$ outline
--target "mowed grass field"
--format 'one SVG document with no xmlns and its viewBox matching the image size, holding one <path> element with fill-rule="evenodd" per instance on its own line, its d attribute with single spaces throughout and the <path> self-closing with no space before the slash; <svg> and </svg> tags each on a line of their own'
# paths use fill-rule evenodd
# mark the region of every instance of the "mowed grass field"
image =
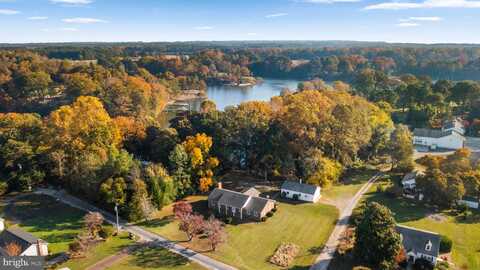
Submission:
<svg viewBox="0 0 480 270">
<path fill-rule="evenodd" d="M 3 208 L 4 216 L 8 223 L 17 225 L 26 231 L 48 242 L 51 253 L 56 253 L 68 251 L 68 244 L 72 242 L 83 226 L 82 221 L 85 212 L 71 207 L 57 201 L 50 197 L 32 194 L 17 199 Z"/>
<path fill-rule="evenodd" d="M 46 196 L 31 194 L 17 199 L 7 205 L 3 205 L 3 216 L 8 222 L 14 226 L 18 226 L 36 236 L 48 242 L 50 251 L 54 256 L 59 253 L 68 251 L 68 246 L 83 229 L 83 219 L 85 212 L 64 204 L 50 197 Z M 133 242 L 127 238 L 127 234 L 123 234 L 118 237 L 113 237 L 107 241 L 98 244 L 89 251 L 85 258 L 79 259 L 72 259 L 60 267 L 68 267 L 73 270 L 82 270 L 98 261 L 119 251 Z"/>
<path fill-rule="evenodd" d="M 326 203 L 333 204 L 340 207 L 343 207 L 350 202 L 350 200 L 361 188 L 367 181 L 375 175 L 379 171 L 373 170 L 364 170 L 362 171 L 358 171 L 342 177 L 342 181 L 334 186 L 324 189 L 323 188 L 321 192 L 322 196 L 321 201 Z"/>
<path fill-rule="evenodd" d="M 90 250 L 85 258 L 72 259 L 61 265 L 56 269 L 60 269 L 64 267 L 67 267 L 72 270 L 82 270 L 88 267 L 93 265 L 99 261 L 105 258 L 115 254 L 119 252 L 123 249 L 132 244 L 134 242 L 128 238 L 128 233 L 123 232 L 119 236 L 110 238 L 107 241 L 97 245 Z"/>
<path fill-rule="evenodd" d="M 168 250 L 161 248 L 144 247 L 134 252 L 105 270 L 203 270 L 206 269 L 197 264 L 190 261 L 184 257 L 168 251 Z"/>
<path fill-rule="evenodd" d="M 457 216 L 451 211 L 440 211 L 409 199 L 399 198 L 395 199 L 387 197 L 384 193 L 376 193 L 374 186 L 371 191 L 366 197 L 366 201 L 376 201 L 388 207 L 394 214 L 395 218 L 398 223 L 412 227 L 435 232 L 449 237 L 453 241 L 452 258 L 456 267 L 466 269 L 480 269 L 480 211 L 474 211 L 472 216 L 465 220 Z"/>
<path fill-rule="evenodd" d="M 264 222 L 259 223 L 255 222 L 236 225 L 227 225 L 226 229 L 228 236 L 227 242 L 219 247 L 216 252 L 212 252 L 209 243 L 204 239 L 196 239 L 191 242 L 186 242 L 186 235 L 178 230 L 178 224 L 173 218 L 172 207 L 168 206 L 158 213 L 155 219 L 149 222 L 140 225 L 171 240 L 180 242 L 184 245 L 211 257 L 241 269 L 255 270 L 268 269 L 280 269 L 267 261 L 281 243 L 294 243 L 302 249 L 290 269 L 308 269 L 322 248 L 333 228 L 338 215 L 337 209 L 332 206 L 320 204 L 292 204 L 283 202 L 278 204 L 278 210 L 273 217 Z M 197 196 L 188 198 L 195 210 L 204 213 L 206 212 L 206 197 Z"/>
</svg>

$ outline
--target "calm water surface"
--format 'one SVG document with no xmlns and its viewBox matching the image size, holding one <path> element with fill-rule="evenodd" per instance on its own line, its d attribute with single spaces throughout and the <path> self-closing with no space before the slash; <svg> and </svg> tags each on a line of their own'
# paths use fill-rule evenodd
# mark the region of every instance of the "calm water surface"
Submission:
<svg viewBox="0 0 480 270">
<path fill-rule="evenodd" d="M 243 102 L 256 100 L 259 101 L 269 101 L 271 97 L 279 95 L 283 89 L 288 88 L 291 90 L 295 90 L 300 81 L 293 80 L 271 79 L 264 79 L 262 83 L 249 87 L 218 86 L 209 86 L 207 89 L 207 95 L 209 99 L 215 102 L 218 110 L 224 110 L 228 106 L 234 106 Z M 192 105 L 196 110 L 200 107 L 201 101 L 194 101 Z"/>
</svg>

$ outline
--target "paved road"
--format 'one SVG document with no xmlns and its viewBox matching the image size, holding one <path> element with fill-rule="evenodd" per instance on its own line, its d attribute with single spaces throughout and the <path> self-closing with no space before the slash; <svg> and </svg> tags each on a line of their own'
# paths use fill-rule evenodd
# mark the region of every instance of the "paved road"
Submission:
<svg viewBox="0 0 480 270">
<path fill-rule="evenodd" d="M 340 240 L 343 234 L 346 230 L 348 226 L 349 220 L 354 209 L 357 204 L 360 200 L 363 195 L 369 190 L 372 185 L 378 178 L 382 174 L 378 174 L 373 177 L 361 188 L 344 208 L 340 210 L 340 215 L 336 225 L 322 251 L 317 258 L 315 263 L 310 267 L 310 270 L 327 270 L 330 263 L 333 258 Z"/>
<path fill-rule="evenodd" d="M 120 224 L 123 230 L 130 232 L 139 237 L 144 241 L 151 242 L 156 245 L 167 249 L 175 253 L 185 257 L 209 269 L 218 270 L 236 270 L 236 268 L 215 260 L 209 257 L 174 243 L 158 235 L 137 226 L 129 225 L 121 219 Z M 115 223 L 115 217 L 111 214 L 85 202 L 64 192 L 48 189 L 39 189 L 34 193 L 41 194 L 53 197 L 73 207 L 81 209 L 85 211 L 100 212 L 104 216 L 106 221 L 114 225 Z"/>
</svg>

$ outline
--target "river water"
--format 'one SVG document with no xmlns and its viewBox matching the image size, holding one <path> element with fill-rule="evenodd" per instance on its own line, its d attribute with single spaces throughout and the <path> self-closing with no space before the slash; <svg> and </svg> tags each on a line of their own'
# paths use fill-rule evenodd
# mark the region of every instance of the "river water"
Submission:
<svg viewBox="0 0 480 270">
<path fill-rule="evenodd" d="M 297 86 L 300 81 L 293 80 L 271 79 L 264 79 L 262 83 L 249 87 L 239 87 L 223 85 L 224 86 L 208 86 L 206 93 L 209 99 L 215 102 L 218 110 L 223 110 L 229 106 L 234 106 L 247 101 L 269 101 L 271 97 L 280 95 L 281 91 L 286 88 L 292 90 L 296 90 Z M 190 102 L 192 109 L 198 110 L 202 101 L 198 100 Z"/>
</svg>

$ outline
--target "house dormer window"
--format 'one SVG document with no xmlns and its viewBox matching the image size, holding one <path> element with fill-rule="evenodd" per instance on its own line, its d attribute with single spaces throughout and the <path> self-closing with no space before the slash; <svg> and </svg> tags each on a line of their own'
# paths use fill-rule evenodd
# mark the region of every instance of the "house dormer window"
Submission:
<svg viewBox="0 0 480 270">
<path fill-rule="evenodd" d="M 430 240 L 426 243 L 425 250 L 427 251 L 431 251 L 432 247 L 432 243 Z"/>
</svg>

